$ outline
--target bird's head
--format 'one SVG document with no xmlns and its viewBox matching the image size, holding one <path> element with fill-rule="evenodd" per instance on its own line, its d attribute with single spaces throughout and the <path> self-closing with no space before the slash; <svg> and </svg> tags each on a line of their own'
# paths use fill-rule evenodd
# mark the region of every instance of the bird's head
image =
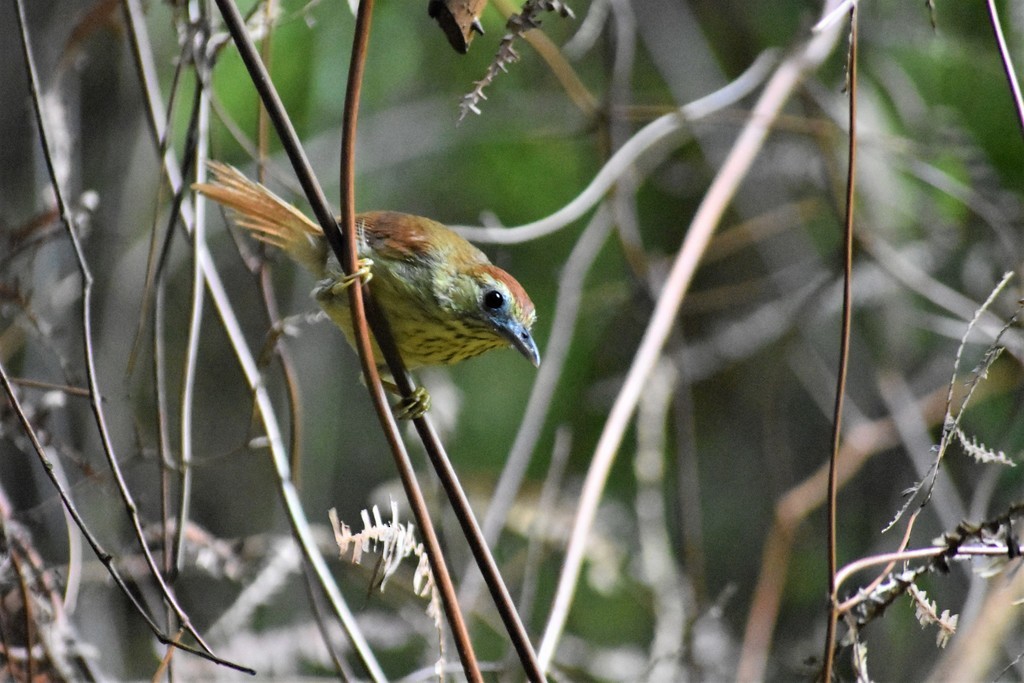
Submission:
<svg viewBox="0 0 1024 683">
<path fill-rule="evenodd" d="M 473 327 L 493 337 L 495 341 L 509 344 L 523 355 L 536 367 L 540 365 L 540 354 L 531 333 L 536 316 L 534 305 L 522 286 L 509 273 L 491 264 L 478 264 L 467 271 L 459 295 L 458 307 L 462 310 L 466 322 L 472 321 Z"/>
</svg>

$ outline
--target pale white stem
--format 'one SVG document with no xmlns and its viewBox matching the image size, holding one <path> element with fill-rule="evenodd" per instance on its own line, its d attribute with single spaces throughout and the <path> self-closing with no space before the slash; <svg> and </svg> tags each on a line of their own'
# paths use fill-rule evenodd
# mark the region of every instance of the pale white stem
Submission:
<svg viewBox="0 0 1024 683">
<path fill-rule="evenodd" d="M 470 241 L 485 243 L 511 244 L 524 242 L 551 234 L 571 224 L 599 203 L 623 174 L 632 169 L 634 164 L 646 153 L 662 144 L 664 140 L 680 133 L 691 123 L 730 106 L 749 94 L 763 81 L 775 59 L 775 51 L 762 52 L 744 73 L 722 88 L 671 113 L 659 117 L 640 130 L 616 151 L 585 189 L 566 205 L 551 215 L 528 224 L 514 227 L 487 227 L 451 226 Z"/>
<path fill-rule="evenodd" d="M 640 395 L 668 337 L 682 301 L 702 256 L 724 211 L 763 145 L 770 126 L 785 103 L 806 74 L 814 70 L 832 51 L 839 35 L 838 26 L 812 37 L 804 47 L 781 63 L 767 84 L 750 117 L 698 209 L 664 287 L 623 386 L 613 406 L 598 443 L 582 492 L 552 608 L 538 655 L 541 670 L 548 670 L 556 647 L 561 637 L 579 578 L 586 542 L 610 470 L 622 438 L 636 408 Z M 825 11 L 831 10 L 835 3 L 828 2 Z"/>
</svg>

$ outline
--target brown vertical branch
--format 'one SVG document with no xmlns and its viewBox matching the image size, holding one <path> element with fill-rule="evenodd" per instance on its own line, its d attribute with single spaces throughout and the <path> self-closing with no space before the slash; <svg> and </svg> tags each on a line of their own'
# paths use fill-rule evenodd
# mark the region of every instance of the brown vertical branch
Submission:
<svg viewBox="0 0 1024 683">
<path fill-rule="evenodd" d="M 836 619 L 836 547 L 837 541 L 836 520 L 837 474 L 840 447 L 843 406 L 848 368 L 852 310 L 852 253 L 854 230 L 854 203 L 856 172 L 856 105 L 857 83 L 857 7 L 854 3 L 850 9 L 850 26 L 848 64 L 849 135 L 846 195 L 846 209 L 843 239 L 843 292 L 839 358 L 838 362 L 828 475 L 826 513 L 827 535 L 828 601 L 826 631 L 823 660 L 823 679 L 826 683 L 832 679 L 835 650 L 834 646 Z"/>
<path fill-rule="evenodd" d="M 363 298 L 365 283 L 348 288 L 356 345 L 373 402 L 395 456 L 399 473 L 428 551 L 428 559 L 466 676 L 472 681 L 483 680 L 449 572 L 446 564 L 423 497 L 384 393 L 371 346 Z M 372 0 L 361 0 L 358 10 L 347 81 L 341 142 L 340 177 L 341 204 L 340 225 L 345 243 L 342 250 L 332 241 L 335 253 L 347 274 L 357 270 L 357 235 L 355 227 L 354 190 L 355 146 L 359 103 L 374 4 Z M 382 345 L 394 345 L 390 332 L 378 333 L 387 324 L 381 314 L 373 330 Z M 396 355 L 389 363 L 396 378 L 407 374 L 401 364 L 400 357 Z M 338 236 L 336 228 L 324 232 Z"/>
</svg>

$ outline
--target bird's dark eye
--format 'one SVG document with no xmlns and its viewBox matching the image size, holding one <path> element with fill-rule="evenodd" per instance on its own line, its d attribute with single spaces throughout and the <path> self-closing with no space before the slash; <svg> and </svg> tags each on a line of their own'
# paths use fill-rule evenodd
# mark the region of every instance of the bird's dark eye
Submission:
<svg viewBox="0 0 1024 683">
<path fill-rule="evenodd" d="M 483 298 L 483 305 L 490 310 L 499 310 L 505 305 L 505 298 L 501 292 L 496 290 L 491 290 L 486 292 Z"/>
</svg>

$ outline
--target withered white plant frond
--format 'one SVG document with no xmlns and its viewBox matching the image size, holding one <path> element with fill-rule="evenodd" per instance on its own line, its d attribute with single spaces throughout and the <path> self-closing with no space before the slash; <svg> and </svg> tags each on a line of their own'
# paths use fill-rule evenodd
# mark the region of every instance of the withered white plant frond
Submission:
<svg viewBox="0 0 1024 683">
<path fill-rule="evenodd" d="M 413 523 L 400 523 L 397 502 L 391 500 L 391 520 L 385 523 L 376 504 L 372 509 L 372 520 L 369 512 L 364 509 L 361 513 L 364 528 L 361 532 L 353 534 L 350 527 L 339 520 L 336 509 L 330 509 L 328 514 L 339 550 L 339 555 L 344 558 L 351 545 L 351 560 L 355 565 L 360 563 L 363 553 L 370 552 L 378 553 L 381 559 L 381 571 L 380 590 L 383 591 L 389 578 L 397 572 L 403 560 L 411 556 L 417 558 L 417 564 L 412 577 L 412 589 L 417 596 L 428 598 L 426 613 L 433 623 L 438 634 L 440 655 L 437 665 L 443 670 L 445 652 L 443 615 L 440 598 L 423 544 L 416 541 Z"/>
<path fill-rule="evenodd" d="M 979 462 L 998 462 L 1004 464 L 1012 464 L 1001 452 L 997 453 L 970 439 L 962 438 L 961 421 L 978 385 L 987 377 L 989 369 L 1002 352 L 1003 348 L 1000 343 L 1003 336 L 1017 321 L 1024 309 L 1024 302 L 1019 302 L 1012 315 L 1006 320 L 991 342 L 978 365 L 970 375 L 965 383 L 967 390 L 958 407 L 953 406 L 954 389 L 959 375 L 964 351 L 972 332 L 1013 277 L 1013 271 L 1004 274 L 969 322 L 956 352 L 952 374 L 948 387 L 942 433 L 939 444 L 933 447 L 935 456 L 925 476 L 904 492 L 905 501 L 888 524 L 883 529 L 883 533 L 892 528 L 902 517 L 919 494 L 924 492 L 918 507 L 924 507 L 929 501 L 941 463 L 952 441 L 959 441 L 971 457 L 986 456 Z"/>
<path fill-rule="evenodd" d="M 391 501 L 392 516 L 390 521 L 383 521 L 379 508 L 375 505 L 372 509 L 372 522 L 369 512 L 364 509 L 361 513 L 364 528 L 361 532 L 353 534 L 349 525 L 339 522 L 335 508 L 328 512 L 341 557 L 348 553 L 351 545 L 351 562 L 360 564 L 363 553 L 372 551 L 380 555 L 381 561 L 381 578 L 380 587 L 382 591 L 388 579 L 396 573 L 403 559 L 414 555 L 419 559 L 413 580 L 415 594 L 425 596 L 427 591 L 433 589 L 433 582 L 422 543 L 416 543 L 413 523 L 404 524 L 399 521 L 398 508 L 396 501 Z"/>
<path fill-rule="evenodd" d="M 908 594 L 915 604 L 915 615 L 923 629 L 933 624 L 938 627 L 936 645 L 941 648 L 945 647 L 949 640 L 956 631 L 959 615 L 952 615 L 948 609 L 939 613 L 936 603 L 929 599 L 925 591 L 919 588 L 914 584 L 910 584 Z"/>
<path fill-rule="evenodd" d="M 977 440 L 977 438 L 968 436 L 960 427 L 956 427 L 954 431 L 955 436 L 966 454 L 979 463 L 990 464 L 994 463 L 1008 466 L 1015 467 L 1016 463 L 1009 459 L 1002 450 L 998 451 L 989 448 Z"/>
<path fill-rule="evenodd" d="M 507 33 L 502 37 L 494 59 L 485 73 L 484 77 L 474 83 L 474 88 L 462 98 L 459 108 L 460 112 L 458 122 L 462 121 L 469 112 L 480 115 L 479 101 L 487 99 L 482 91 L 502 72 L 508 72 L 508 66 L 519 60 L 519 54 L 512 46 L 514 41 L 528 31 L 539 27 L 541 23 L 539 16 L 542 12 L 554 12 L 565 18 L 575 18 L 572 11 L 562 0 L 527 0 L 518 14 L 511 15 L 506 23 Z"/>
</svg>

